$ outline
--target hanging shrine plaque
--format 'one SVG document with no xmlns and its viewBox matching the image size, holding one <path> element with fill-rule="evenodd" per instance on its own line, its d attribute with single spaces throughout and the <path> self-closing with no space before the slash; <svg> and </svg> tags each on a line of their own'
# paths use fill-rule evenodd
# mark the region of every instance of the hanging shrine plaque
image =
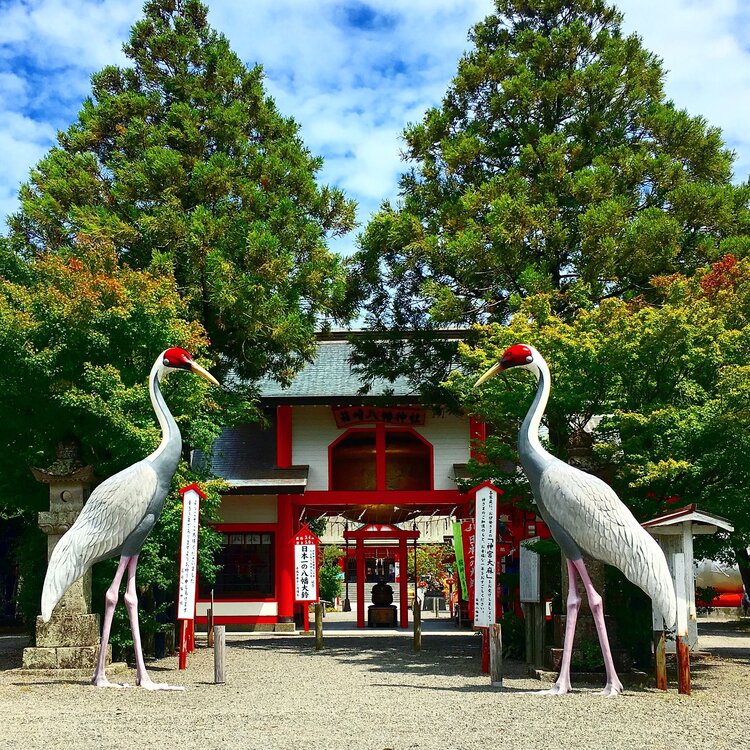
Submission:
<svg viewBox="0 0 750 750">
<path fill-rule="evenodd" d="M 294 538 L 295 586 L 295 602 L 313 602 L 318 601 L 318 547 L 320 540 L 305 525 Z"/>
</svg>

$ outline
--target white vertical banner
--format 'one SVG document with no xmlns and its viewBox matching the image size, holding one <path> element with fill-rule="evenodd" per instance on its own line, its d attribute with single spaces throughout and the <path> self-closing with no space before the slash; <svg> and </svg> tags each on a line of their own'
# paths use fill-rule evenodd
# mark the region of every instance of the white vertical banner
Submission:
<svg viewBox="0 0 750 750">
<path fill-rule="evenodd" d="M 496 586 L 496 549 L 497 527 L 497 492 L 492 486 L 484 485 L 477 490 L 475 498 L 475 555 L 474 618 L 474 627 L 488 627 L 495 622 Z"/>
<path fill-rule="evenodd" d="M 317 588 L 317 545 L 296 543 L 294 547 L 295 565 L 295 601 L 302 602 L 318 601 Z"/>
<path fill-rule="evenodd" d="M 181 490 L 183 501 L 179 585 L 177 619 L 193 620 L 195 613 L 195 597 L 197 581 L 198 539 L 200 494 L 196 487 L 192 486 Z"/>
</svg>

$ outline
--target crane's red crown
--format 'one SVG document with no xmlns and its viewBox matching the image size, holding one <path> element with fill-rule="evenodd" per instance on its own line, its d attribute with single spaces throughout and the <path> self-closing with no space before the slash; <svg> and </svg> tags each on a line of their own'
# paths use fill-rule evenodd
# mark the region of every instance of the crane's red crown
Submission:
<svg viewBox="0 0 750 750">
<path fill-rule="evenodd" d="M 501 365 L 503 369 L 508 369 L 514 367 L 530 364 L 533 360 L 533 354 L 531 350 L 528 346 L 521 344 L 516 344 L 506 350 L 501 360 Z"/>
<path fill-rule="evenodd" d="M 190 369 L 192 362 L 193 362 L 192 357 L 186 350 L 178 347 L 174 347 L 165 351 L 163 359 L 164 366 L 169 367 L 183 369 Z"/>
</svg>

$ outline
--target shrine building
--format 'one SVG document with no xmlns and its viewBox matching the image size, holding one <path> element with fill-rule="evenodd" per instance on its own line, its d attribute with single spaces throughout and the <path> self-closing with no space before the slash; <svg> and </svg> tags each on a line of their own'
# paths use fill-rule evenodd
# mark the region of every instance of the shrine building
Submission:
<svg viewBox="0 0 750 750">
<path fill-rule="evenodd" d="M 346 573 L 357 599 L 357 626 L 364 627 L 364 583 L 385 580 L 399 585 L 398 626 L 408 627 L 406 572 L 408 551 L 417 543 L 441 543 L 451 535 L 451 520 L 472 517 L 471 496 L 461 491 L 457 482 L 477 444 L 485 438 L 485 425 L 465 415 L 439 414 L 422 407 L 406 381 L 375 381 L 366 397 L 360 394 L 363 385 L 350 368 L 351 332 L 321 335 L 317 354 L 286 389 L 272 380 L 261 383 L 261 406 L 266 417 L 266 425 L 253 424 L 224 430 L 215 443 L 210 459 L 212 471 L 227 482 L 230 489 L 223 495 L 216 528 L 222 535 L 219 573 L 213 586 L 199 585 L 196 620 L 205 623 L 213 587 L 215 624 L 288 630 L 303 606 L 295 603 L 293 538 L 306 518 L 328 517 L 330 533 L 323 539 L 347 548 Z"/>
</svg>

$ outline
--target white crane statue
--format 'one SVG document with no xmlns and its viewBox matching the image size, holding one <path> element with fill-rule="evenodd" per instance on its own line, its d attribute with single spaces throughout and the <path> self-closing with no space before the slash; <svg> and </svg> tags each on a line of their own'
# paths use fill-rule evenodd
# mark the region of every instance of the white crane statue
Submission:
<svg viewBox="0 0 750 750">
<path fill-rule="evenodd" d="M 147 457 L 110 477 L 94 489 L 75 522 L 54 548 L 48 565 L 42 596 L 42 618 L 47 623 L 55 606 L 68 588 L 96 562 L 119 555 L 120 559 L 113 581 L 107 592 L 101 643 L 97 664 L 91 683 L 99 687 L 124 687 L 108 681 L 105 674 L 105 661 L 114 610 L 118 600 L 120 584 L 126 569 L 128 574 L 124 600 L 131 626 L 136 662 L 136 684 L 148 690 L 180 690 L 184 688 L 153 682 L 146 671 L 139 632 L 136 584 L 136 568 L 140 550 L 160 515 L 181 455 L 182 445 L 180 431 L 165 402 L 160 389 L 160 380 L 173 370 L 190 371 L 217 385 L 218 381 L 206 370 L 195 362 L 186 350 L 179 348 L 166 349 L 156 360 L 149 375 L 149 392 L 162 432 L 162 439 L 156 450 Z"/>
<path fill-rule="evenodd" d="M 600 479 L 565 463 L 544 450 L 539 441 L 539 427 L 550 393 L 550 372 L 544 359 L 533 346 L 517 344 L 506 350 L 501 360 L 476 380 L 475 387 L 502 371 L 512 368 L 522 368 L 534 373 L 538 382 L 536 395 L 519 431 L 518 450 L 521 464 L 530 483 L 540 514 L 566 559 L 569 580 L 563 653 L 558 680 L 546 694 L 561 695 L 571 691 L 570 667 L 577 617 L 581 600 L 577 590 L 577 577 L 581 578 L 590 606 L 604 658 L 607 683 L 601 695 L 615 696 L 622 692 L 622 685 L 615 671 L 603 615 L 602 598 L 594 589 L 582 558 L 582 552 L 620 569 L 628 579 L 650 596 L 668 628 L 676 621 L 676 596 L 664 554 L 658 544 L 642 527 L 612 489 Z"/>
</svg>

